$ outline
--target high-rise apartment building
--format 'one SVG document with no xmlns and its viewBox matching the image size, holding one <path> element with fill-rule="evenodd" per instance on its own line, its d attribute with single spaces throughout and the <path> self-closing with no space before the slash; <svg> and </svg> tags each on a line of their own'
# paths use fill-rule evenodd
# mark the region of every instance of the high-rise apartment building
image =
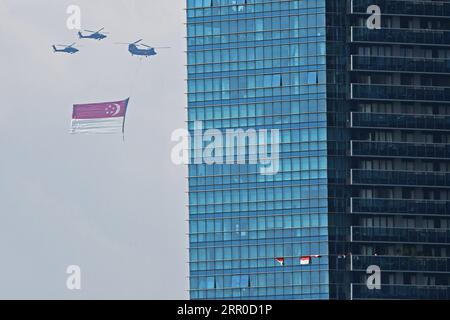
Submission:
<svg viewBox="0 0 450 320">
<path fill-rule="evenodd" d="M 252 129 L 278 129 L 280 133 L 279 171 L 272 175 L 262 175 L 258 164 L 209 164 L 192 161 L 189 167 L 190 293 L 191 299 L 340 299 L 405 298 L 450 299 L 450 1 L 374 0 L 187 0 L 188 56 L 188 127 L 193 136 L 196 123 L 202 123 L 203 130 Z M 375 274 L 372 289 L 367 286 L 368 268 L 375 273 L 379 267 L 381 277 L 380 288 Z M 369 21 L 368 7 L 381 24 L 381 30 Z"/>
</svg>

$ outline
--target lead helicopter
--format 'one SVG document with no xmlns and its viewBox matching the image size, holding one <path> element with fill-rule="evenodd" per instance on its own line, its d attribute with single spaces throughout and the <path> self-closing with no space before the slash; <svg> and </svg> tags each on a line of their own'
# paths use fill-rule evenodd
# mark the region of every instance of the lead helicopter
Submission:
<svg viewBox="0 0 450 320">
<path fill-rule="evenodd" d="M 115 44 L 124 45 L 128 45 L 128 50 L 131 54 L 133 56 L 140 56 L 149 57 L 157 55 L 156 49 L 168 49 L 171 47 L 152 47 L 142 43 L 143 39 L 141 39 L 131 43 L 117 43 Z"/>
</svg>

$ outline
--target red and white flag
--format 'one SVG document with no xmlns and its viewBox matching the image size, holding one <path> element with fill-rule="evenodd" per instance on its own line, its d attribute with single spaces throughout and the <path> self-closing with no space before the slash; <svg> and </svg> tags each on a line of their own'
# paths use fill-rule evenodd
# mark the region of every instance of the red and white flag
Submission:
<svg viewBox="0 0 450 320">
<path fill-rule="evenodd" d="M 303 265 L 309 265 L 311 262 L 311 257 L 309 256 L 304 256 L 300 258 L 300 264 Z"/>
<path fill-rule="evenodd" d="M 285 260 L 284 258 L 275 258 L 275 261 L 281 265 L 282 266 L 284 266 Z"/>
<path fill-rule="evenodd" d="M 319 255 L 313 255 L 311 257 L 316 258 L 320 258 L 323 256 Z"/>
<path fill-rule="evenodd" d="M 87 134 L 94 133 L 92 134 L 115 133 L 124 133 L 125 118 L 129 99 L 120 101 L 85 104 L 77 104 L 73 106 L 73 110 L 71 128 L 71 133 L 76 134 Z"/>
</svg>

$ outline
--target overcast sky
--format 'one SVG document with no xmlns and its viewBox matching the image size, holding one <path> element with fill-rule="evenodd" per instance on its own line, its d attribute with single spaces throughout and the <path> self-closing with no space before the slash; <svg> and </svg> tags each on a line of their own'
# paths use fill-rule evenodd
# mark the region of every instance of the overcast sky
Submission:
<svg viewBox="0 0 450 320">
<path fill-rule="evenodd" d="M 0 211 L 0 298 L 63 299 L 96 298 L 187 299 L 187 225 L 185 168 L 172 165 L 170 158 L 172 131 L 185 125 L 185 61 L 184 0 L 0 0 Z M 126 99 L 131 93 L 124 144 L 120 135 L 74 136 L 68 134 L 73 104 Z M 100 42 L 76 39 L 76 31 L 66 29 L 67 7 L 72 4 L 81 6 L 82 28 L 93 29 L 106 28 L 111 37 Z M 113 42 L 131 42 L 141 38 L 151 46 L 171 46 L 169 50 L 160 51 L 159 55 L 141 62 L 127 52 L 127 46 L 116 46 Z M 69 291 L 66 287 L 66 267 L 78 264 L 82 270 L 82 291 Z M 81 52 L 72 56 L 52 53 L 51 44 L 70 44 L 76 41 Z"/>
</svg>

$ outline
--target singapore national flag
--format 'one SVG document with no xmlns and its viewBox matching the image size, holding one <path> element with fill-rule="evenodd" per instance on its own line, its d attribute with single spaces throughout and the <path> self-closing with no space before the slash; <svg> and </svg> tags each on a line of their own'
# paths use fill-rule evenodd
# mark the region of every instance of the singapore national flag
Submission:
<svg viewBox="0 0 450 320">
<path fill-rule="evenodd" d="M 85 104 L 77 104 L 73 106 L 73 110 L 71 128 L 71 133 L 76 134 L 86 134 L 93 133 L 91 134 L 114 133 L 124 133 L 125 118 L 129 99 L 120 101 Z"/>
<path fill-rule="evenodd" d="M 275 260 L 280 266 L 284 266 L 285 262 L 285 259 L 281 257 L 277 258 L 275 258 Z"/>
<path fill-rule="evenodd" d="M 311 257 L 309 256 L 304 256 L 300 258 L 300 264 L 303 265 L 309 265 L 311 262 Z"/>
</svg>

